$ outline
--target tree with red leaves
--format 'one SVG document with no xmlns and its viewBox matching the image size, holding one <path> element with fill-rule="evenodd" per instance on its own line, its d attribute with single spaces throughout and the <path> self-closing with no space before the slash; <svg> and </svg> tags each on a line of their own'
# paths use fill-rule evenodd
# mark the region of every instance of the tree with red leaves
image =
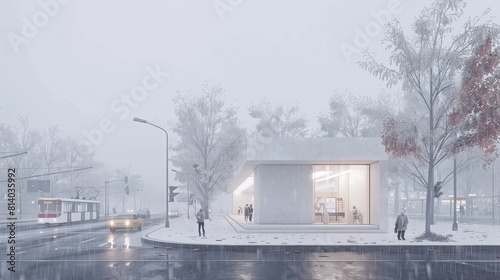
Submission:
<svg viewBox="0 0 500 280">
<path fill-rule="evenodd" d="M 460 87 L 456 108 L 450 117 L 452 123 L 459 126 L 459 136 L 454 147 L 456 153 L 468 147 L 478 146 L 486 153 L 486 164 L 490 164 L 498 155 L 497 143 L 500 137 L 500 47 L 493 48 L 493 39 L 487 38 L 482 45 L 478 47 L 475 53 L 468 62 L 464 71 L 461 88 Z"/>
</svg>

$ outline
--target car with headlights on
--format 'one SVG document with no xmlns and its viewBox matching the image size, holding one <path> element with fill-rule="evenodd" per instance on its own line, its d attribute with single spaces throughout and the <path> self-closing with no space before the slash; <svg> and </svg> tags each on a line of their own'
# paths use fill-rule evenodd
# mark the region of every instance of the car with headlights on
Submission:
<svg viewBox="0 0 500 280">
<path fill-rule="evenodd" d="M 132 229 L 142 230 L 142 224 L 143 222 L 141 218 L 135 213 L 128 213 L 124 214 L 120 214 L 112 218 L 108 223 L 109 230 L 114 233 L 116 229 Z"/>
</svg>

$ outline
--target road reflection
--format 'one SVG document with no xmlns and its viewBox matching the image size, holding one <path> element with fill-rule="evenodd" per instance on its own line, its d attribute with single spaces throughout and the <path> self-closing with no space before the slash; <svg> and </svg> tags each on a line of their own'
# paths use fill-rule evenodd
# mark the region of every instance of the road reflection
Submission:
<svg viewBox="0 0 500 280">
<path fill-rule="evenodd" d="M 176 249 L 169 247 L 154 247 L 132 248 L 127 247 L 127 234 L 109 235 L 110 244 L 120 244 L 112 248 L 97 248 L 82 250 L 74 250 L 73 254 L 66 253 L 63 257 L 39 260 L 27 259 L 18 261 L 18 270 L 14 273 L 6 273 L 5 261 L 1 265 L 0 279 L 163 279 L 298 279 L 463 279 L 500 280 L 500 260 L 495 258 L 498 251 L 471 250 L 466 253 L 457 254 L 429 248 L 425 250 L 411 248 L 396 250 L 388 248 L 349 250 L 336 249 L 328 251 L 316 248 L 264 248 L 238 251 L 224 250 L 205 250 L 201 248 L 190 248 Z"/>
<path fill-rule="evenodd" d="M 132 238 L 130 234 L 125 232 L 126 233 L 110 233 L 107 238 L 107 245 L 111 248 L 120 249 L 124 248 L 125 249 L 130 249 L 131 243 L 131 238 Z"/>
</svg>

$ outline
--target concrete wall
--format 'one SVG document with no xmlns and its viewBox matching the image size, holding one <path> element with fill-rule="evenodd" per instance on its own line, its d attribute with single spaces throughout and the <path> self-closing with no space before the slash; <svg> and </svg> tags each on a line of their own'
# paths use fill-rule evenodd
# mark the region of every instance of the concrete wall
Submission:
<svg viewBox="0 0 500 280">
<path fill-rule="evenodd" d="M 312 166 L 308 165 L 265 164 L 257 166 L 254 171 L 254 184 L 255 188 L 254 197 L 254 222 L 260 224 L 313 224 L 313 193 Z"/>
<path fill-rule="evenodd" d="M 371 187 L 370 194 L 370 207 L 371 217 L 370 224 L 374 224 L 379 225 L 381 230 L 388 231 L 388 190 L 386 173 L 387 171 L 387 164 L 384 160 L 380 162 L 377 162 L 370 165 L 370 183 Z"/>
</svg>

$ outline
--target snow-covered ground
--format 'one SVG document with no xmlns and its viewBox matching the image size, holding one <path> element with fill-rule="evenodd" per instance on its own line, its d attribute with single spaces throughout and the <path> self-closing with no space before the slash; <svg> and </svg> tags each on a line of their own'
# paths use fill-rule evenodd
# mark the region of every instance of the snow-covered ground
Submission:
<svg viewBox="0 0 500 280">
<path fill-rule="evenodd" d="M 226 217 L 222 214 L 211 214 L 211 220 L 205 221 L 206 238 L 198 237 L 198 226 L 194 217 L 188 220 L 185 216 L 171 220 L 169 229 L 159 225 L 143 233 L 142 238 L 160 242 L 182 244 L 217 245 L 245 245 L 249 246 L 256 245 L 260 246 L 267 245 L 324 245 L 417 245 L 482 245 L 486 246 L 493 245 L 500 245 L 500 226 L 496 225 L 472 224 L 459 224 L 459 231 L 452 231 L 452 223 L 437 223 L 431 227 L 432 232 L 444 235 L 452 234 L 451 242 L 418 241 L 414 238 L 423 233 L 424 229 L 424 221 L 410 219 L 406 236 L 406 241 L 398 240 L 396 235 L 392 232 L 385 233 L 379 232 L 362 233 L 358 231 L 354 233 L 338 233 L 330 231 L 323 232 L 303 230 L 274 230 L 264 234 L 265 226 L 259 227 L 248 227 L 244 231 L 245 222 L 241 216 Z M 395 222 L 392 216 L 389 220 L 389 226 Z"/>
</svg>

